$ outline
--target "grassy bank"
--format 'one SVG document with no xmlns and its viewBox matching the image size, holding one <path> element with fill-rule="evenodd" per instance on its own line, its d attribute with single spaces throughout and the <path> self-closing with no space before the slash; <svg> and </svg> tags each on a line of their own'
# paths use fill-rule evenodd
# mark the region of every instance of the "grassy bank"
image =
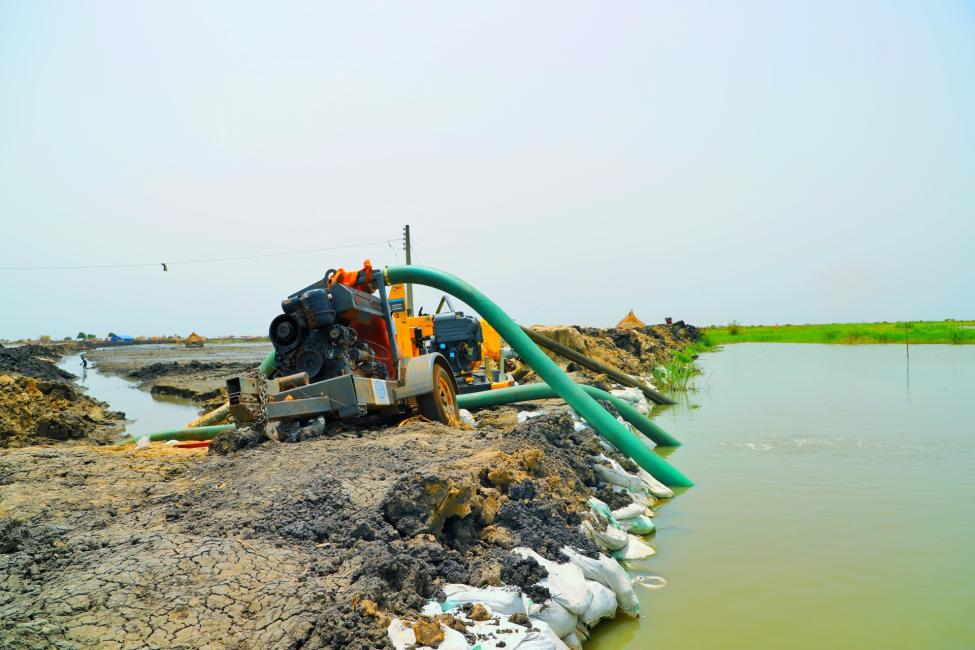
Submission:
<svg viewBox="0 0 975 650">
<path fill-rule="evenodd" d="M 733 323 L 727 326 L 705 328 L 706 335 L 715 345 L 741 342 L 818 343 L 827 344 L 904 344 L 907 339 L 911 344 L 975 344 L 975 321 L 946 320 L 936 321 L 859 323 L 839 323 L 829 324 L 752 326 Z"/>
<path fill-rule="evenodd" d="M 714 350 L 715 344 L 708 336 L 704 336 L 698 341 L 692 345 L 672 353 L 670 360 L 654 368 L 652 374 L 655 385 L 671 392 L 686 392 L 694 389 L 694 378 L 701 374 L 700 368 L 696 365 L 695 360 L 700 353 Z"/>
</svg>

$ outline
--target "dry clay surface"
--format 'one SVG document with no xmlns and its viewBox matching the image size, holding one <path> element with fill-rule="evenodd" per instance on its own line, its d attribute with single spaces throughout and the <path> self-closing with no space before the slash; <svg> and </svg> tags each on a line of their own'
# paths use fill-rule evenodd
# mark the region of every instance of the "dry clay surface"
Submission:
<svg viewBox="0 0 975 650">
<path fill-rule="evenodd" d="M 596 550 L 575 531 L 587 497 L 583 482 L 595 482 L 583 458 L 595 451 L 593 438 L 574 434 L 571 419 L 564 413 L 535 418 L 513 431 L 453 429 L 429 422 L 349 433 L 293 444 L 270 443 L 226 456 L 162 447 L 36 447 L 0 451 L 0 648 L 388 648 L 384 631 L 389 615 L 415 613 L 445 582 L 530 584 L 538 580 L 540 567 L 513 562 L 508 548 L 523 543 L 550 555 L 567 542 L 591 553 Z"/>
</svg>

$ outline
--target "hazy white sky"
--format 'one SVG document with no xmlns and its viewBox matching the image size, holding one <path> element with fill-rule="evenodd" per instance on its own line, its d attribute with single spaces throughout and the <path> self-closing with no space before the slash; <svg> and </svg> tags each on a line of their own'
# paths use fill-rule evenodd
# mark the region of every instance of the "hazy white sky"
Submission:
<svg viewBox="0 0 975 650">
<path fill-rule="evenodd" d="M 612 324 L 633 307 L 648 322 L 670 316 L 696 323 L 932 319 L 975 316 L 975 130 L 975 5 L 969 2 L 392 3 L 0 2 L 0 266 L 148 263 L 318 248 L 398 238 L 405 222 L 414 226 L 418 262 L 451 271 L 479 287 L 521 322 Z M 403 253 L 383 244 L 255 261 L 107 270 L 0 271 L 0 337 L 104 333 L 262 333 L 284 298 L 331 267 L 401 263 Z M 429 309 L 437 295 L 419 292 Z"/>
</svg>

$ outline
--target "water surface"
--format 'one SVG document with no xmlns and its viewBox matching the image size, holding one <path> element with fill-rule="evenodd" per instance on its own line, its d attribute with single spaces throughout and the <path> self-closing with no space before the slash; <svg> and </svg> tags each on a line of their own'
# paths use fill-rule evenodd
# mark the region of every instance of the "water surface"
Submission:
<svg viewBox="0 0 975 650">
<path fill-rule="evenodd" d="M 199 408 L 192 401 L 170 396 L 157 396 L 139 389 L 136 382 L 113 375 L 100 373 L 96 367 L 83 370 L 79 355 L 70 355 L 62 358 L 57 366 L 80 377 L 76 383 L 85 388 L 89 396 L 107 402 L 110 409 L 125 412 L 127 420 L 125 434 L 137 436 L 167 429 L 179 428 L 199 416 Z"/>
<path fill-rule="evenodd" d="M 698 484 L 658 512 L 657 554 L 647 566 L 669 582 L 663 590 L 640 592 L 644 615 L 640 622 L 602 625 L 586 650 L 753 648 L 975 649 L 975 346 L 912 346 L 909 367 L 902 346 L 832 346 L 776 344 L 735 344 L 700 358 L 705 376 L 687 402 L 660 413 L 656 420 L 685 443 L 670 459 Z"/>
</svg>

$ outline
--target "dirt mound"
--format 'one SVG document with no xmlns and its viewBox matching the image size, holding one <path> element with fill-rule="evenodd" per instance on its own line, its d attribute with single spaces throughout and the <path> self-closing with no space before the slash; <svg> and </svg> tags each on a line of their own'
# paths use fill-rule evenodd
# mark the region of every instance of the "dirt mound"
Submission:
<svg viewBox="0 0 975 650">
<path fill-rule="evenodd" d="M 15 447 L 73 440 L 83 440 L 100 444 L 106 444 L 112 441 L 123 428 L 124 414 L 108 410 L 108 405 L 84 395 L 72 384 L 64 382 L 39 380 L 34 378 L 2 374 L 0 378 L 0 447 Z"/>
<path fill-rule="evenodd" d="M 7 374 L 13 373 L 45 380 L 68 380 L 75 379 L 74 375 L 57 367 L 56 363 L 60 355 L 54 348 L 35 344 L 29 344 L 23 346 L 11 348 L 0 347 L 0 372 Z"/>
<path fill-rule="evenodd" d="M 157 362 L 128 372 L 127 377 L 143 380 L 153 379 L 170 375 L 181 375 L 205 372 L 219 372 L 230 376 L 243 373 L 253 368 L 252 364 L 240 363 L 210 362 L 203 362 L 196 360 L 186 362 Z"/>
<path fill-rule="evenodd" d="M 679 321 L 670 325 L 657 325 L 632 329 L 607 329 L 573 326 L 533 326 L 531 329 L 596 360 L 635 376 L 648 376 L 655 366 L 667 361 L 675 350 L 680 350 L 699 340 L 701 335 L 697 328 Z M 596 376 L 588 370 L 584 370 L 554 354 L 546 351 L 553 359 L 572 370 L 580 370 L 589 375 Z"/>
</svg>

